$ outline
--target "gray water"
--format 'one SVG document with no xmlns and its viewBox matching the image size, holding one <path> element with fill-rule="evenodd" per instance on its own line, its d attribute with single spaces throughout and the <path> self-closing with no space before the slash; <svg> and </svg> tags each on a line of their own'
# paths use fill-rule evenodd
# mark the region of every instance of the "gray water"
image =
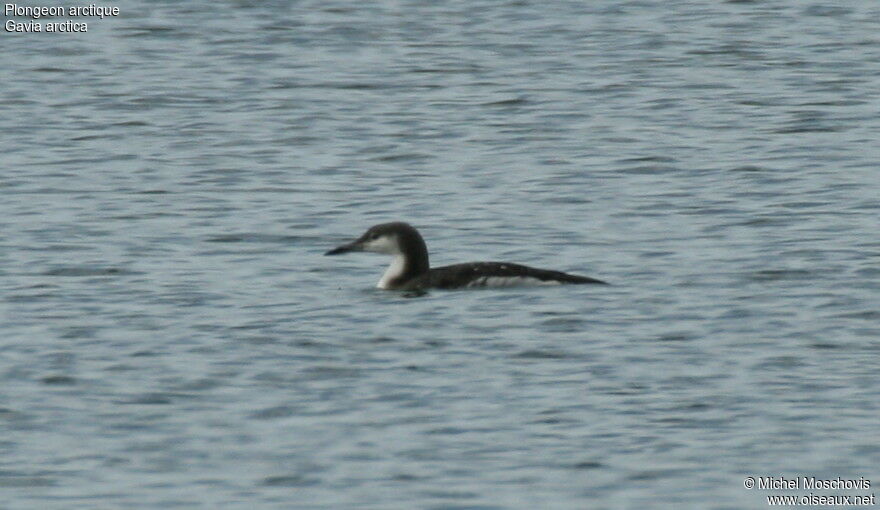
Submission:
<svg viewBox="0 0 880 510">
<path fill-rule="evenodd" d="M 865 477 L 872 489 L 812 493 L 868 495 L 880 484 L 880 241 L 877 236 L 880 188 L 880 3 L 866 1 L 368 2 L 119 2 L 120 17 L 94 20 L 82 34 L 1 34 L 0 285 L 3 291 L 0 360 L 0 500 L 4 509 L 131 508 L 347 508 L 402 509 L 765 508 L 768 494 L 807 495 L 809 491 L 746 490 L 745 476 Z M 416 298 L 373 288 L 388 261 L 379 255 L 321 256 L 374 223 L 405 219 L 421 229 L 436 265 L 477 260 L 504 260 L 599 277 L 614 285 L 430 293 Z"/>
</svg>

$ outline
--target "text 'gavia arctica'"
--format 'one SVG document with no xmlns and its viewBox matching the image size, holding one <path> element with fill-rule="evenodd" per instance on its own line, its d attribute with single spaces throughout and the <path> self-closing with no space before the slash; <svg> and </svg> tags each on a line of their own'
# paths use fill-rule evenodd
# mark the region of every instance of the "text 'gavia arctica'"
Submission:
<svg viewBox="0 0 880 510">
<path fill-rule="evenodd" d="M 448 289 L 478 287 L 496 287 L 527 284 L 608 284 L 601 280 L 549 270 L 540 269 L 506 262 L 479 262 L 458 264 L 434 268 L 430 268 L 427 247 L 422 237 L 415 228 L 405 222 L 393 222 L 376 225 L 370 228 L 357 240 L 328 251 L 324 255 L 334 255 L 357 251 L 373 252 L 392 255 L 394 259 L 376 286 L 381 289 L 398 290 L 422 290 L 432 288 Z"/>
</svg>

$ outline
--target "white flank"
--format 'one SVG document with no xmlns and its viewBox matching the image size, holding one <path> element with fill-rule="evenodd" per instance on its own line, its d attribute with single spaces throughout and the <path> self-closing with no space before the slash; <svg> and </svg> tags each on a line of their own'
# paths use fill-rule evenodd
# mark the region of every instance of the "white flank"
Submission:
<svg viewBox="0 0 880 510">
<path fill-rule="evenodd" d="M 469 287 L 493 287 L 526 286 L 556 285 L 563 283 L 555 280 L 541 280 L 536 278 L 520 276 L 484 276 L 474 280 L 467 285 Z"/>
</svg>

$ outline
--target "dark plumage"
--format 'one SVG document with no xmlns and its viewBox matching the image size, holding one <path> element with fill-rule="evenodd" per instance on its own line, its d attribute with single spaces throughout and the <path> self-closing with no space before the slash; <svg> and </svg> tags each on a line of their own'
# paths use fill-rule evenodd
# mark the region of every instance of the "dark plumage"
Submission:
<svg viewBox="0 0 880 510">
<path fill-rule="evenodd" d="M 543 282 L 553 282 L 575 284 L 606 284 L 606 282 L 591 278 L 552 270 L 540 269 L 518 264 L 503 262 L 473 262 L 444 266 L 432 269 L 426 274 L 416 278 L 413 282 L 417 287 L 448 289 L 461 286 L 461 282 L 469 282 L 464 286 L 485 286 L 489 278 L 497 277 L 504 278 L 531 278 Z"/>
<path fill-rule="evenodd" d="M 377 286 L 384 289 L 403 290 L 422 290 L 430 288 L 448 289 L 469 287 L 502 286 L 527 283 L 562 284 L 607 284 L 601 280 L 552 270 L 539 269 L 507 262 L 481 262 L 458 264 L 430 269 L 427 248 L 423 239 L 417 230 L 409 224 L 400 221 L 373 226 L 355 241 L 338 247 L 325 253 L 325 255 L 335 255 L 355 251 L 369 251 L 393 255 L 394 259 Z"/>
</svg>

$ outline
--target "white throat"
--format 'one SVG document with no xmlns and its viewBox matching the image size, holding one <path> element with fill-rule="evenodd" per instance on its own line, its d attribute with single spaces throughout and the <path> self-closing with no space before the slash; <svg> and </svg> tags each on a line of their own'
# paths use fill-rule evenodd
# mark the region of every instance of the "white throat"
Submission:
<svg viewBox="0 0 880 510">
<path fill-rule="evenodd" d="M 386 289 L 390 288 L 391 282 L 403 274 L 405 266 L 405 259 L 402 253 L 397 253 L 388 267 L 380 280 L 377 284 L 377 288 L 382 289 Z"/>
</svg>

